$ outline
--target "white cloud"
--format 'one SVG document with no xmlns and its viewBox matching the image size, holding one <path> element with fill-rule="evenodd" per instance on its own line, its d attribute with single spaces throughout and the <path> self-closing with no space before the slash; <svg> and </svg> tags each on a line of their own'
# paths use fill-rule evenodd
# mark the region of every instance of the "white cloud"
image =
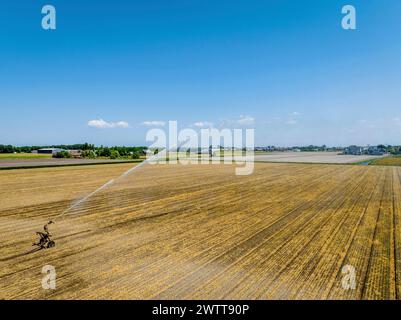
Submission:
<svg viewBox="0 0 401 320">
<path fill-rule="evenodd" d="M 200 122 L 196 122 L 195 121 L 194 126 L 199 127 L 212 127 L 213 125 L 213 123 L 206 121 L 198 121 Z"/>
<path fill-rule="evenodd" d="M 165 121 L 145 121 L 141 123 L 144 125 L 149 126 L 163 126 L 165 125 Z"/>
<path fill-rule="evenodd" d="M 96 120 L 91 120 L 87 122 L 88 126 L 98 128 L 128 128 L 129 126 L 128 122 L 124 121 L 110 122 L 108 122 L 102 119 L 94 119 Z"/>
<path fill-rule="evenodd" d="M 255 123 L 255 118 L 251 117 L 252 116 L 247 116 L 241 115 L 237 121 L 238 124 L 243 125 L 251 125 Z"/>
<path fill-rule="evenodd" d="M 253 125 L 255 122 L 255 118 L 251 116 L 240 115 L 238 118 L 226 119 L 221 119 L 220 121 L 219 128 L 227 127 L 240 126 L 244 126 Z"/>
<path fill-rule="evenodd" d="M 287 121 L 285 121 L 285 124 L 290 125 L 296 125 L 298 122 L 298 118 L 300 115 L 300 113 L 298 112 L 292 112 L 292 114 L 291 112 Z"/>
<path fill-rule="evenodd" d="M 286 121 L 286 124 L 289 125 L 293 125 L 297 124 L 297 120 L 293 119 L 290 119 Z"/>
</svg>

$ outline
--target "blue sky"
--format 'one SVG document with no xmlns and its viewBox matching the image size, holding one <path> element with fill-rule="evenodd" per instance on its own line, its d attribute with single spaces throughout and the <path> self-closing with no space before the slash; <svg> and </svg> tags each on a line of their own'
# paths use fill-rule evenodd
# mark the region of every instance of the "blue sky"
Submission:
<svg viewBox="0 0 401 320">
<path fill-rule="evenodd" d="M 0 143 L 22 145 L 90 142 L 97 144 L 114 145 L 119 144 L 132 145 L 145 144 L 146 130 L 169 120 L 177 120 L 180 127 L 197 127 L 211 124 L 216 127 L 255 128 L 256 145 L 296 145 L 315 144 L 338 145 L 361 144 L 401 144 L 401 2 L 397 0 L 331 1 L 311 0 L 298 1 L 278 0 L 265 1 L 245 0 L 189 0 L 103 1 L 51 0 L 47 1 L 3 0 L 0 4 L 0 108 L 1 112 Z M 57 12 L 57 30 L 44 31 L 41 27 L 41 7 L 46 4 L 55 5 Z M 341 7 L 347 4 L 355 5 L 357 13 L 357 31 L 341 29 Z"/>
</svg>

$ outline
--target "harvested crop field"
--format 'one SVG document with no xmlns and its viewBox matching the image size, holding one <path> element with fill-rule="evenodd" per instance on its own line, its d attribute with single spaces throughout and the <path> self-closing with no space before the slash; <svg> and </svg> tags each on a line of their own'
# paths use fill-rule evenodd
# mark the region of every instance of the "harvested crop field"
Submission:
<svg viewBox="0 0 401 320">
<path fill-rule="evenodd" d="M 255 161 L 277 162 L 288 163 L 309 163 L 332 164 L 350 164 L 370 160 L 379 159 L 383 156 L 361 155 L 344 155 L 337 152 L 272 152 L 265 154 L 255 154 Z"/>
<path fill-rule="evenodd" d="M 82 299 L 150 299 L 154 298 L 173 299 L 398 299 L 401 292 L 401 185 L 400 180 L 401 168 L 368 166 L 256 163 L 254 175 L 236 177 L 232 165 L 148 165 L 99 192 L 64 216 L 54 218 L 77 200 L 129 169 L 133 164 L 13 170 L 0 172 L 0 298 L 11 299 Z M 34 235 L 50 217 L 57 220 L 50 228 L 57 247 L 28 254 Z M 57 273 L 56 290 L 42 290 L 42 268 L 45 264 L 54 266 Z M 344 289 L 342 268 L 347 265 L 355 269 L 355 289 Z"/>
</svg>

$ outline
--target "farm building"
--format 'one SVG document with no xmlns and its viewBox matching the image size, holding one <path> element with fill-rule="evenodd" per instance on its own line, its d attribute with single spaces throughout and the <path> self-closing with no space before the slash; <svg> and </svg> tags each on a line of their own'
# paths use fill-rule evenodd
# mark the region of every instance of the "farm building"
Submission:
<svg viewBox="0 0 401 320">
<path fill-rule="evenodd" d="M 204 148 L 199 150 L 198 150 L 197 154 L 199 155 L 203 155 L 216 156 L 220 153 L 220 149 L 214 148 Z"/>
<path fill-rule="evenodd" d="M 74 158 L 81 158 L 81 150 L 68 150 L 69 154 Z"/>
<path fill-rule="evenodd" d="M 365 152 L 365 148 L 360 146 L 353 145 L 346 148 L 345 147 L 344 154 L 353 155 L 363 155 Z"/>
<path fill-rule="evenodd" d="M 377 146 L 371 146 L 370 148 L 369 146 L 367 151 L 369 155 L 383 155 L 387 152 L 381 148 Z"/>
<path fill-rule="evenodd" d="M 349 155 L 383 155 L 387 152 L 381 148 L 377 146 L 373 146 L 363 147 L 354 145 L 346 148 L 345 148 L 343 153 Z"/>
<path fill-rule="evenodd" d="M 58 148 L 41 148 L 43 149 L 38 149 L 37 152 L 39 154 L 56 154 L 60 152 L 64 151 L 64 149 Z"/>
</svg>

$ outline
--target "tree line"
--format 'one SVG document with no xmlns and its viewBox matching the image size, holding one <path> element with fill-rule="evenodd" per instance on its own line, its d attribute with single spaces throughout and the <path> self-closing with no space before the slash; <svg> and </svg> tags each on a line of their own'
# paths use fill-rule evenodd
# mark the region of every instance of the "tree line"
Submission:
<svg viewBox="0 0 401 320">
<path fill-rule="evenodd" d="M 93 144 L 84 143 L 84 144 L 61 145 L 56 145 L 34 146 L 22 146 L 4 145 L 0 144 L 0 153 L 29 153 L 35 150 L 41 149 L 44 148 L 58 148 L 68 150 L 86 150 L 93 149 L 95 148 Z"/>
<path fill-rule="evenodd" d="M 101 145 L 102 146 L 96 146 L 93 144 L 86 143 L 82 144 L 60 145 L 32 146 L 22 146 L 4 145 L 0 145 L 0 153 L 30 153 L 33 151 L 44 148 L 57 148 L 66 150 L 81 150 L 81 156 L 89 158 L 104 157 L 108 157 L 114 159 L 121 157 L 130 157 L 135 159 L 140 157 L 142 155 L 146 154 L 147 147 L 143 146 L 134 147 L 124 146 L 117 146 L 109 147 Z M 54 156 L 59 158 L 70 157 L 70 154 L 68 152 L 60 152 Z"/>
</svg>

